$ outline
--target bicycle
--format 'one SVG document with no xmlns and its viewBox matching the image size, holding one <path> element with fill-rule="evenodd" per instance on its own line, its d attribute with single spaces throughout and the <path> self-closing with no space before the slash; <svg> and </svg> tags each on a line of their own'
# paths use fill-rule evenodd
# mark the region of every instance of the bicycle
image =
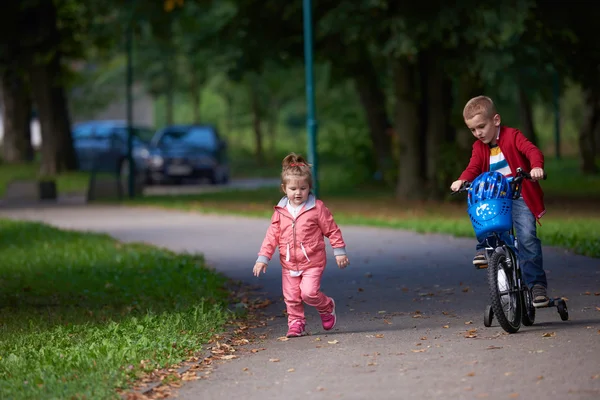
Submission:
<svg viewBox="0 0 600 400">
<path fill-rule="evenodd" d="M 525 326 L 532 326 L 535 321 L 536 309 L 533 305 L 531 291 L 523 281 L 518 255 L 518 239 L 515 235 L 512 218 L 512 201 L 518 199 L 521 193 L 521 184 L 524 179 L 532 179 L 529 173 L 518 167 L 514 178 L 506 178 L 502 174 L 486 172 L 480 175 L 472 182 L 464 182 L 460 189 L 452 194 L 469 191 L 468 206 L 467 210 L 477 238 L 485 235 L 488 281 L 491 304 L 487 305 L 484 314 L 484 326 L 490 327 L 494 316 L 502 328 L 509 333 L 515 333 L 521 328 L 521 323 Z M 498 192 L 497 198 L 489 198 L 478 201 L 472 201 L 471 192 L 480 185 L 490 185 L 484 181 L 486 174 L 499 174 L 493 177 L 499 182 L 497 187 L 492 188 Z M 560 297 L 550 299 L 548 305 L 539 308 L 556 307 L 562 321 L 567 321 L 569 317 L 566 301 Z M 508 243 L 502 237 L 509 237 Z"/>
</svg>

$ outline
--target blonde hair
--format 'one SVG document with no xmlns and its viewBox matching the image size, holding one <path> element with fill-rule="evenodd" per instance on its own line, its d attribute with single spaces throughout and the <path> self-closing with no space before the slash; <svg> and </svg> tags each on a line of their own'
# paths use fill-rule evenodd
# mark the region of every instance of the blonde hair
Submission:
<svg viewBox="0 0 600 400">
<path fill-rule="evenodd" d="M 300 155 L 294 153 L 290 153 L 283 159 L 282 164 L 281 180 L 284 187 L 291 178 L 301 179 L 306 179 L 310 187 L 312 188 L 312 176 L 311 165 Z"/>
<path fill-rule="evenodd" d="M 468 120 L 474 118 L 476 115 L 481 114 L 486 118 L 490 118 L 494 117 L 497 113 L 496 108 L 492 99 L 486 96 L 478 96 L 469 100 L 466 104 L 463 111 L 463 119 Z"/>
</svg>

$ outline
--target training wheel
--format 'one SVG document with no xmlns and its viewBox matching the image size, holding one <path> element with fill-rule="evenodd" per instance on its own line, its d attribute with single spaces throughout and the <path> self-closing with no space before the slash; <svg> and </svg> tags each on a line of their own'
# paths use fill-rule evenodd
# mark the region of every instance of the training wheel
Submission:
<svg viewBox="0 0 600 400">
<path fill-rule="evenodd" d="M 484 326 L 486 327 L 490 327 L 492 323 L 493 315 L 493 311 L 491 305 L 487 305 L 485 310 L 484 317 Z"/>
<path fill-rule="evenodd" d="M 567 321 L 569 318 L 568 309 L 565 301 L 561 299 L 557 303 L 557 309 L 562 321 Z"/>
</svg>

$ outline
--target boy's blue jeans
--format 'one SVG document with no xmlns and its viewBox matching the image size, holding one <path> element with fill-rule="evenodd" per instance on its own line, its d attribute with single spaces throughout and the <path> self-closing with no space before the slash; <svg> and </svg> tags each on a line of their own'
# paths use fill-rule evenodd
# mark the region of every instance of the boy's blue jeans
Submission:
<svg viewBox="0 0 600 400">
<path fill-rule="evenodd" d="M 537 283 L 547 288 L 547 281 L 545 272 L 543 268 L 543 261 L 541 245 L 541 240 L 537 237 L 536 226 L 536 219 L 527 206 L 522 198 L 513 201 L 512 212 L 513 224 L 518 243 L 519 261 L 525 282 L 530 289 Z M 486 235 L 482 237 L 477 237 L 478 243 L 476 247 L 477 251 L 486 249 Z M 502 240 L 506 243 L 511 243 L 508 232 L 502 234 Z"/>
</svg>

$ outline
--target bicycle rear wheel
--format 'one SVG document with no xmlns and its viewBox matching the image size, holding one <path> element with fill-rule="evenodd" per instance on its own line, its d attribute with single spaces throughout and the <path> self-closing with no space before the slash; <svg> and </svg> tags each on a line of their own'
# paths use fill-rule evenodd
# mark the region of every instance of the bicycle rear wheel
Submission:
<svg viewBox="0 0 600 400">
<path fill-rule="evenodd" d="M 490 294 L 491 306 L 500 326 L 508 333 L 515 333 L 520 329 L 521 323 L 522 313 L 521 294 L 518 289 L 513 270 L 508 267 L 507 260 L 507 256 L 504 250 L 497 248 L 493 253 L 489 261 L 488 270 L 488 283 Z"/>
</svg>

